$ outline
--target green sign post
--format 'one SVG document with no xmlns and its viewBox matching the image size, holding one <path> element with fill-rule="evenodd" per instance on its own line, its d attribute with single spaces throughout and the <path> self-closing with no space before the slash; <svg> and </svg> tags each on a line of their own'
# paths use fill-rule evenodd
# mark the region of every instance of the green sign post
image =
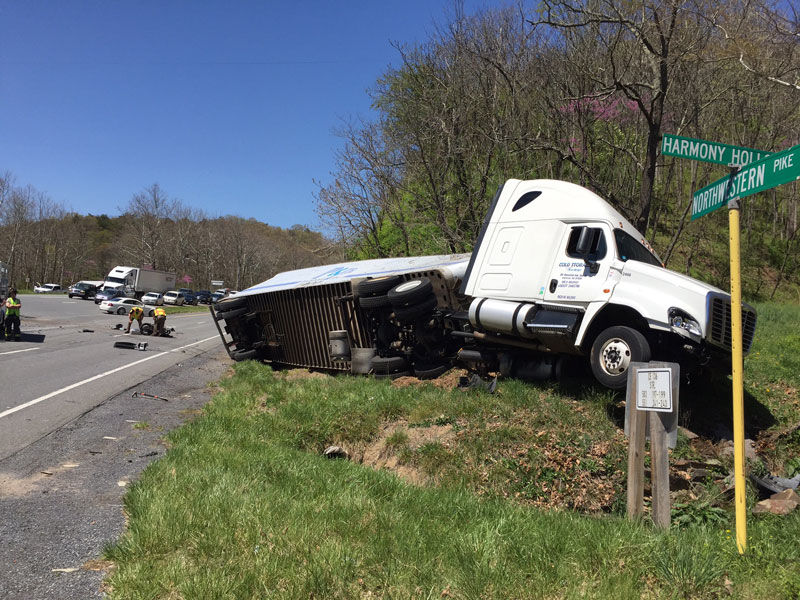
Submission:
<svg viewBox="0 0 800 600">
<path fill-rule="evenodd" d="M 736 165 L 742 166 L 759 160 L 771 154 L 770 152 L 709 141 L 668 134 L 664 134 L 662 140 L 662 155 L 673 156 L 731 166 Z"/>
<path fill-rule="evenodd" d="M 795 180 L 800 178 L 800 144 L 778 153 L 772 154 L 758 161 L 749 164 L 737 171 L 701 189 L 693 194 L 691 219 L 694 220 L 727 204 L 731 199 L 745 197 Z"/>
</svg>

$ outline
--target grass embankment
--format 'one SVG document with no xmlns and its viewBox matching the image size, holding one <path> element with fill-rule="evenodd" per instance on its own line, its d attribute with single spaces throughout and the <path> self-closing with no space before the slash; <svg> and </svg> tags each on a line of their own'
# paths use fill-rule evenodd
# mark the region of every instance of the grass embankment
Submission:
<svg viewBox="0 0 800 600">
<path fill-rule="evenodd" d="M 204 313 L 208 313 L 209 309 L 208 305 L 200 304 L 196 305 L 191 305 L 179 306 L 165 305 L 161 307 L 165 309 L 167 315 L 173 314 L 196 313 L 200 312 Z"/>
<path fill-rule="evenodd" d="M 739 556 L 732 541 L 730 512 L 699 511 L 666 534 L 623 519 L 625 443 L 619 428 L 619 397 L 589 386 L 580 398 L 558 387 L 502 381 L 494 395 L 445 389 L 429 384 L 400 387 L 389 382 L 345 376 L 296 379 L 257 363 L 240 363 L 199 419 L 170 434 L 168 456 L 149 467 L 125 498 L 130 529 L 106 555 L 119 566 L 109 579 L 112 597 L 173 598 L 684 598 L 793 598 L 800 594 L 800 510 L 787 517 L 750 517 L 747 554 Z M 795 309 L 763 307 L 760 333 L 782 336 L 780 347 L 761 337 L 747 366 L 750 401 L 767 405 L 779 421 L 765 436 L 798 419 L 799 407 L 781 409 L 797 395 L 798 371 L 791 369 L 791 335 L 785 318 L 798 316 Z M 332 443 L 347 449 L 354 461 L 330 460 L 320 455 Z M 684 439 L 678 450 L 683 456 L 694 452 Z"/>
</svg>

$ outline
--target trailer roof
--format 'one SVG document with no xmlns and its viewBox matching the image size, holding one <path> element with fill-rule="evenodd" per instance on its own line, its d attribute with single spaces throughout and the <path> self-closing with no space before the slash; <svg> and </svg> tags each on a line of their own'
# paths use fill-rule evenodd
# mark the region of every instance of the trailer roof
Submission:
<svg viewBox="0 0 800 600">
<path fill-rule="evenodd" d="M 359 278 L 373 277 L 429 270 L 447 270 L 453 277 L 460 278 L 465 272 L 471 254 L 453 254 L 428 256 L 375 259 L 334 264 L 307 268 L 280 273 L 270 279 L 237 293 L 236 296 L 250 295 L 260 293 L 344 282 Z"/>
</svg>

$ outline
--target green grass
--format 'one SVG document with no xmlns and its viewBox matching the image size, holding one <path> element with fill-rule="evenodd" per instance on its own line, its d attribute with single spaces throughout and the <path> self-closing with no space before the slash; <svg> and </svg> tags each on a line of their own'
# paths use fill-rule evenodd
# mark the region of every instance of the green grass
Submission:
<svg viewBox="0 0 800 600">
<path fill-rule="evenodd" d="M 668 534 L 624 519 L 625 440 L 610 416 L 619 398 L 593 388 L 577 399 L 554 387 L 502 380 L 496 394 L 442 390 L 430 385 L 395 388 L 389 382 L 347 376 L 291 380 L 254 361 L 236 364 L 234 377 L 220 381 L 221 390 L 199 418 L 169 435 L 171 451 L 147 469 L 124 498 L 129 530 L 105 555 L 119 566 L 108 578 L 111 598 L 740 598 L 796 598 L 800 592 L 800 510 L 787 517 L 749 517 L 747 554 L 739 556 L 732 539 L 731 513 L 718 510 L 707 496 L 690 507 L 676 507 L 676 524 Z M 795 309 L 776 308 L 773 318 L 763 306 L 755 362 L 746 366 L 748 390 L 757 384 L 754 400 L 768 402 L 779 412 L 786 397 L 765 391 L 776 375 L 785 375 L 785 387 L 796 387 L 798 375 L 791 372 L 788 348 L 775 346 L 762 333 L 775 331 L 784 342 L 793 335 L 785 321 Z M 428 483 L 415 487 L 389 472 L 350 461 L 325 459 L 321 451 L 335 443 L 356 455 L 375 444 L 396 454 L 402 467 L 415 469 Z M 431 431 L 445 432 L 444 438 L 424 438 Z M 389 434 L 384 427 L 390 422 L 401 427 Z M 792 410 L 784 410 L 781 419 L 792 420 Z"/>
<path fill-rule="evenodd" d="M 180 306 L 176 306 L 166 305 L 162 306 L 165 310 L 168 315 L 172 314 L 195 313 L 201 312 L 208 313 L 209 309 L 208 305 L 199 304 L 197 305 Z"/>
</svg>

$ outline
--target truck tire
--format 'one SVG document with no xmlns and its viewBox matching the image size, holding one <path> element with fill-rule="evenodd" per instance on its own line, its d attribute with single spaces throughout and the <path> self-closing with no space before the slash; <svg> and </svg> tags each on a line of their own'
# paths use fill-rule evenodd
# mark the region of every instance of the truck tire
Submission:
<svg viewBox="0 0 800 600">
<path fill-rule="evenodd" d="M 246 298 L 242 297 L 242 298 L 225 299 L 218 302 L 215 306 L 215 310 L 217 314 L 228 311 L 236 309 L 242 307 L 246 305 Z"/>
<path fill-rule="evenodd" d="M 398 284 L 402 282 L 402 277 L 398 275 L 389 275 L 380 277 L 365 279 L 358 283 L 357 290 L 359 296 L 383 295 Z"/>
<path fill-rule="evenodd" d="M 435 366 L 427 365 L 423 365 L 415 366 L 414 370 L 414 374 L 418 379 L 423 380 L 435 379 L 446 372 L 452 367 L 448 364 L 440 364 Z"/>
<path fill-rule="evenodd" d="M 606 329 L 599 334 L 593 343 L 590 356 L 591 369 L 597 381 L 606 387 L 616 390 L 626 389 L 628 370 L 631 362 L 646 362 L 650 360 L 651 354 L 650 346 L 644 335 L 638 330 L 625 326 L 614 326 Z"/>
<path fill-rule="evenodd" d="M 233 352 L 232 357 L 234 361 L 241 361 L 251 359 L 255 357 L 258 351 L 254 349 L 246 350 L 237 351 Z"/>
<path fill-rule="evenodd" d="M 416 320 L 431 313 L 438 303 L 435 296 L 431 296 L 417 304 L 403 308 L 395 308 L 394 313 L 396 320 L 404 323 L 408 323 Z"/>
<path fill-rule="evenodd" d="M 389 298 L 385 295 L 378 295 L 376 296 L 359 296 L 358 300 L 360 308 L 367 310 L 371 310 L 390 305 Z"/>
<path fill-rule="evenodd" d="M 377 375 L 380 374 L 384 375 L 394 373 L 407 371 L 408 367 L 408 364 L 405 358 L 398 356 L 387 357 L 373 356 L 370 361 L 370 367 L 373 373 Z"/>
<path fill-rule="evenodd" d="M 404 282 L 392 288 L 387 295 L 392 305 L 399 308 L 417 304 L 422 300 L 431 295 L 433 291 L 433 287 L 429 279 L 425 278 L 421 278 Z"/>
<path fill-rule="evenodd" d="M 235 319 L 236 318 L 247 313 L 249 309 L 246 307 L 242 307 L 244 308 L 239 308 L 223 312 L 220 316 L 220 318 L 227 320 Z"/>
</svg>

